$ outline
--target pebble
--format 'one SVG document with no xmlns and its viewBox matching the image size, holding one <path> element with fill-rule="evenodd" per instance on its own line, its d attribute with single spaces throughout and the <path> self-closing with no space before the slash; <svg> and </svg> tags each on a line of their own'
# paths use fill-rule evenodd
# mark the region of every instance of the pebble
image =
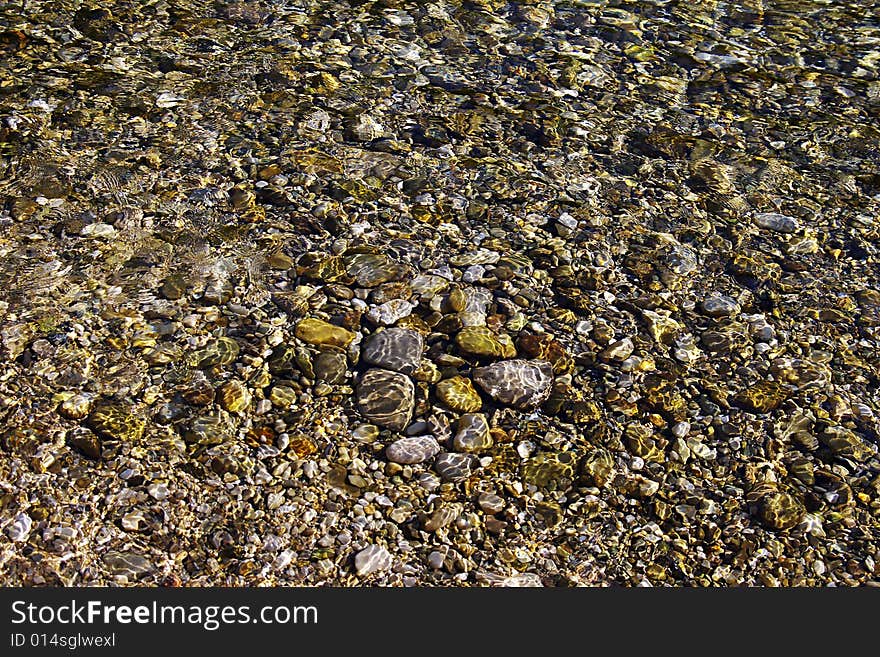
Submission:
<svg viewBox="0 0 880 657">
<path fill-rule="evenodd" d="M 364 373 L 358 386 L 357 393 L 358 406 L 364 417 L 378 425 L 396 431 L 403 431 L 410 422 L 415 404 L 415 390 L 411 379 L 403 374 L 383 369 L 371 369 Z"/>
<path fill-rule="evenodd" d="M 489 493 L 482 493 L 478 498 L 478 504 L 483 511 L 488 514 L 496 514 L 503 510 L 504 506 L 504 500 L 500 496 Z"/>
<path fill-rule="evenodd" d="M 725 295 L 715 294 L 708 297 L 703 300 L 701 306 L 704 312 L 708 315 L 715 318 L 734 316 L 739 314 L 741 309 L 738 303 L 732 298 Z"/>
<path fill-rule="evenodd" d="M 477 452 L 484 451 L 491 447 L 493 442 L 489 429 L 489 425 L 485 415 L 478 413 L 463 414 L 459 419 L 453 445 L 456 451 L 469 452 Z"/>
<path fill-rule="evenodd" d="M 439 401 L 454 411 L 472 413 L 480 410 L 484 402 L 470 380 L 462 376 L 456 376 L 440 381 L 436 387 L 436 393 Z"/>
<path fill-rule="evenodd" d="M 761 228 L 781 233 L 793 233 L 799 230 L 799 224 L 796 218 L 778 213 L 760 213 L 754 215 L 753 219 L 755 224 Z"/>
<path fill-rule="evenodd" d="M 363 577 L 373 573 L 390 569 L 392 565 L 393 560 L 391 555 L 386 548 L 375 545 L 370 545 L 357 553 L 355 557 L 355 568 L 357 575 Z"/>
<path fill-rule="evenodd" d="M 15 517 L 12 523 L 6 529 L 6 534 L 12 542 L 25 542 L 30 535 L 32 524 L 32 520 L 29 515 L 22 513 L 18 513 Z"/>
<path fill-rule="evenodd" d="M 149 574 L 153 571 L 153 566 L 149 560 L 144 555 L 134 552 L 110 551 L 103 556 L 103 562 L 109 571 L 115 575 L 122 575 L 132 579 L 137 579 Z"/>
<path fill-rule="evenodd" d="M 407 374 L 412 374 L 419 365 L 424 347 L 424 342 L 421 334 L 412 330 L 400 328 L 390 328 L 377 332 L 365 339 L 361 348 L 361 359 L 365 362 L 374 366 Z"/>
<path fill-rule="evenodd" d="M 345 348 L 351 343 L 355 336 L 353 333 L 343 328 L 318 319 L 308 318 L 300 321 L 297 325 L 295 331 L 296 337 L 310 344 L 317 345 L 323 345 L 339 347 Z"/>
<path fill-rule="evenodd" d="M 414 306 L 411 302 L 403 299 L 393 299 L 369 309 L 366 315 L 369 320 L 375 324 L 383 326 L 391 326 L 412 313 Z"/>
<path fill-rule="evenodd" d="M 476 383 L 500 403 L 523 409 L 537 406 L 549 397 L 553 376 L 552 366 L 549 362 L 538 360 L 505 360 L 488 366 L 475 369 L 473 376 Z"/>
<path fill-rule="evenodd" d="M 465 454 L 448 452 L 439 454 L 434 462 L 434 469 L 444 481 L 449 481 L 453 482 L 460 481 L 471 475 L 474 470 L 474 459 L 470 454 Z"/>
<path fill-rule="evenodd" d="M 456 336 L 455 341 L 460 350 L 465 353 L 477 356 L 499 358 L 511 358 L 517 354 L 512 340 L 509 335 L 495 332 L 483 326 L 466 326 Z"/>
<path fill-rule="evenodd" d="M 421 463 L 437 455 L 440 451 L 440 446 L 433 436 L 413 436 L 401 438 L 390 445 L 386 448 L 386 457 L 389 461 L 400 464 L 414 464 Z"/>
<path fill-rule="evenodd" d="M 444 567 L 445 557 L 440 551 L 434 550 L 428 556 L 428 564 L 431 568 L 435 570 L 439 570 Z"/>
</svg>

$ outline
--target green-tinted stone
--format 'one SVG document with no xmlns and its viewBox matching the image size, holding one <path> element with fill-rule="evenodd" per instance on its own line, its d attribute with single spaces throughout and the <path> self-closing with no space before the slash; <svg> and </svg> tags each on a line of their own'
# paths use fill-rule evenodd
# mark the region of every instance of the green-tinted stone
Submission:
<svg viewBox="0 0 880 657">
<path fill-rule="evenodd" d="M 614 469 L 614 460 L 612 454 L 607 450 L 603 448 L 598 448 L 589 453 L 585 458 L 581 465 L 581 474 L 588 484 L 594 485 L 597 487 L 604 487 L 611 479 Z"/>
<path fill-rule="evenodd" d="M 233 413 L 237 413 L 247 409 L 250 404 L 252 397 L 250 392 L 247 387 L 240 381 L 233 379 L 223 384 L 218 390 L 218 403 L 226 410 Z"/>
<path fill-rule="evenodd" d="M 288 408 L 296 402 L 297 398 L 297 392 L 292 388 L 281 385 L 276 385 L 270 390 L 269 397 L 273 404 L 283 409 Z"/>
<path fill-rule="evenodd" d="M 316 380 L 335 385 L 344 382 L 347 371 L 347 359 L 345 354 L 337 352 L 321 352 L 314 360 L 313 367 Z"/>
<path fill-rule="evenodd" d="M 760 414 L 767 413 L 777 408 L 788 396 L 788 391 L 786 387 L 776 381 L 761 381 L 735 395 L 733 399 L 735 404 L 748 411 Z"/>
<path fill-rule="evenodd" d="M 572 480 L 576 464 L 576 460 L 573 454 L 566 452 L 544 452 L 530 458 L 522 467 L 523 480 L 527 483 L 534 485 L 540 488 L 559 488 L 565 480 Z"/>
<path fill-rule="evenodd" d="M 331 346 L 343 348 L 348 346 L 354 338 L 355 334 L 343 328 L 315 318 L 308 318 L 300 321 L 297 325 L 295 331 L 296 337 L 310 344 L 325 346 Z"/>
<path fill-rule="evenodd" d="M 237 357 L 240 351 L 240 348 L 237 342 L 231 338 L 221 337 L 211 342 L 201 349 L 192 354 L 190 361 L 193 366 L 203 369 L 208 369 L 212 367 L 227 365 L 233 362 Z"/>
<path fill-rule="evenodd" d="M 469 378 L 459 376 L 440 381 L 436 387 L 436 393 L 439 400 L 450 409 L 458 412 L 469 413 L 475 413 L 481 409 L 483 401 Z"/>
<path fill-rule="evenodd" d="M 146 426 L 145 421 L 134 415 L 131 407 L 125 404 L 112 402 L 99 402 L 91 412 L 86 420 L 86 424 L 101 436 L 107 439 L 127 441 L 133 441 L 138 439 L 142 436 Z"/>
<path fill-rule="evenodd" d="M 477 356 L 500 358 L 513 358 L 517 354 L 512 340 L 509 335 L 495 332 L 485 327 L 477 326 L 470 326 L 462 329 L 456 336 L 455 340 L 458 347 L 465 353 Z"/>
</svg>

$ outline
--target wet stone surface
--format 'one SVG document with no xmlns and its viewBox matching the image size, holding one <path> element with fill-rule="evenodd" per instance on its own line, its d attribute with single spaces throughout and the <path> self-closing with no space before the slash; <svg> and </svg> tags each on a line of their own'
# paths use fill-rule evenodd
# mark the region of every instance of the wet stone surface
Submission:
<svg viewBox="0 0 880 657">
<path fill-rule="evenodd" d="M 390 328 L 378 332 L 369 337 L 364 343 L 361 352 L 361 357 L 364 362 L 381 368 L 399 371 L 405 374 L 412 374 L 420 362 L 424 346 L 423 337 L 416 331 L 398 328 Z"/>
<path fill-rule="evenodd" d="M 0 2 L 0 584 L 14 586 L 861 586 L 880 582 L 880 302 L 879 27 L 865 2 L 613 2 L 215 1 Z"/>
<path fill-rule="evenodd" d="M 409 424 L 414 406 L 414 387 L 411 379 L 403 374 L 382 369 L 371 369 L 364 374 L 358 385 L 358 406 L 365 417 L 379 425 L 400 432 Z"/>
</svg>

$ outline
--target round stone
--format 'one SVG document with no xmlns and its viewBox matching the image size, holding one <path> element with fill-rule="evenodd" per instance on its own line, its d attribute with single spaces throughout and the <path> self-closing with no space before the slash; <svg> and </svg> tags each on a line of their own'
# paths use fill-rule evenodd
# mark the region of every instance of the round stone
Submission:
<svg viewBox="0 0 880 657">
<path fill-rule="evenodd" d="M 65 417 L 72 419 L 82 419 L 88 415 L 92 405 L 92 397 L 81 393 L 77 393 L 66 399 L 62 402 L 59 408 L 59 412 Z"/>
<path fill-rule="evenodd" d="M 469 413 L 462 416 L 458 421 L 457 432 L 454 438 L 453 444 L 455 451 L 470 452 L 478 452 L 483 451 L 491 447 L 493 442 L 489 429 L 489 425 L 485 415 L 479 413 L 473 414 Z"/>
<path fill-rule="evenodd" d="M 548 362 L 540 360 L 509 360 L 474 369 L 474 381 L 498 402 L 521 409 L 536 407 L 546 400 L 550 393 L 553 377 L 552 365 Z"/>
<path fill-rule="evenodd" d="M 363 374 L 357 390 L 357 400 L 360 411 L 371 422 L 394 431 L 401 431 L 410 423 L 415 403 L 415 393 L 414 386 L 410 378 L 400 373 L 384 369 L 372 369 Z"/>
<path fill-rule="evenodd" d="M 439 454 L 435 460 L 434 465 L 434 469 L 444 481 L 455 482 L 465 479 L 471 475 L 475 468 L 476 458 L 469 454 L 455 453 L 448 452 Z"/>
<path fill-rule="evenodd" d="M 512 340 L 509 335 L 502 333 L 496 333 L 484 326 L 466 326 L 456 336 L 455 341 L 460 350 L 467 354 L 483 357 L 506 358 L 512 358 L 517 354 Z"/>
<path fill-rule="evenodd" d="M 313 367 L 316 379 L 334 385 L 341 384 L 345 379 L 348 366 L 346 355 L 339 352 L 321 352 L 314 360 Z"/>
<path fill-rule="evenodd" d="M 246 410 L 251 402 L 252 398 L 251 394 L 246 386 L 238 380 L 233 379 L 220 386 L 218 390 L 218 403 L 226 410 L 230 412 L 237 413 Z"/>
<path fill-rule="evenodd" d="M 437 385 L 436 393 L 439 400 L 453 411 L 471 413 L 479 411 L 482 406 L 482 399 L 473 385 L 470 379 L 462 376 L 457 376 L 440 381 Z"/>
<path fill-rule="evenodd" d="M 331 346 L 345 348 L 351 343 L 355 336 L 355 334 L 343 328 L 315 318 L 307 318 L 300 321 L 297 325 L 295 331 L 296 337 L 312 345 L 325 346 Z"/>
<path fill-rule="evenodd" d="M 296 402 L 297 394 L 294 389 L 283 385 L 277 385 L 272 387 L 269 393 L 269 398 L 273 404 L 282 409 L 287 409 Z"/>
<path fill-rule="evenodd" d="M 781 492 L 773 492 L 762 497 L 759 504 L 759 518 L 764 525 L 772 529 L 781 530 L 793 527 L 799 523 L 805 512 L 803 504 L 789 493 Z"/>
<path fill-rule="evenodd" d="M 144 421 L 133 414 L 131 408 L 125 404 L 112 402 L 101 402 L 96 405 L 87 418 L 86 423 L 90 428 L 103 437 L 112 440 L 132 441 L 140 438 L 143 434 L 146 425 Z"/>
<path fill-rule="evenodd" d="M 424 340 L 421 334 L 412 330 L 400 328 L 389 328 L 373 334 L 365 340 L 361 350 L 361 358 L 365 363 L 385 369 L 411 374 L 418 368 L 424 347 Z"/>
<path fill-rule="evenodd" d="M 440 447 L 434 436 L 413 436 L 399 439 L 386 448 L 386 456 L 389 461 L 400 464 L 414 464 L 421 463 L 437 455 L 440 451 Z"/>
</svg>

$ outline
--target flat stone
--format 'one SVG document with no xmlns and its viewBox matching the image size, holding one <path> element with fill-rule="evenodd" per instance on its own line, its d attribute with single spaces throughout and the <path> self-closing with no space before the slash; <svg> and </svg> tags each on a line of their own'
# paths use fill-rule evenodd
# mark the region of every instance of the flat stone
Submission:
<svg viewBox="0 0 880 657">
<path fill-rule="evenodd" d="M 427 299 L 431 298 L 443 291 L 449 286 L 449 280 L 440 276 L 428 274 L 419 274 L 410 281 L 410 286 L 413 292 Z"/>
<path fill-rule="evenodd" d="M 374 366 L 407 374 L 412 374 L 418 368 L 424 348 L 424 340 L 421 334 L 412 330 L 400 328 L 390 328 L 373 334 L 366 339 L 361 349 L 361 359 L 366 363 Z"/>
<path fill-rule="evenodd" d="M 153 567 L 146 557 L 140 554 L 132 552 L 110 551 L 104 555 L 102 560 L 109 571 L 115 575 L 124 575 L 130 578 L 139 578 L 151 573 L 153 571 Z"/>
<path fill-rule="evenodd" d="M 741 311 L 739 304 L 731 297 L 725 295 L 713 294 L 703 300 L 701 306 L 704 313 L 712 317 L 726 317 L 738 315 Z"/>
<path fill-rule="evenodd" d="M 358 286 L 367 288 L 374 287 L 390 281 L 400 280 L 406 272 L 406 268 L 392 261 L 386 256 L 382 254 L 359 253 L 344 256 L 343 260 L 345 269 L 348 275 L 354 278 Z"/>
<path fill-rule="evenodd" d="M 240 381 L 233 379 L 223 384 L 218 390 L 218 403 L 226 410 L 233 413 L 237 413 L 243 411 L 248 408 L 252 400 L 252 396 L 247 387 Z"/>
<path fill-rule="evenodd" d="M 440 446 L 437 441 L 433 436 L 412 436 L 402 438 L 389 445 L 386 449 L 386 456 L 389 461 L 400 464 L 414 464 L 421 463 L 432 458 L 440 452 Z"/>
<path fill-rule="evenodd" d="M 775 232 L 786 233 L 794 233 L 800 228 L 797 218 L 777 213 L 760 213 L 754 215 L 753 220 L 755 224 L 761 228 Z"/>
<path fill-rule="evenodd" d="M 431 532 L 435 532 L 450 525 L 461 511 L 457 507 L 444 505 L 435 510 L 429 519 L 425 523 L 423 527 L 425 531 Z"/>
<path fill-rule="evenodd" d="M 377 426 L 370 424 L 362 424 L 352 429 L 352 437 L 359 442 L 368 443 L 374 442 L 379 437 L 379 429 Z"/>
<path fill-rule="evenodd" d="M 144 420 L 134 415 L 130 407 L 121 403 L 103 401 L 97 404 L 88 416 L 86 423 L 90 428 L 103 437 L 112 440 L 132 441 L 140 438 L 145 430 L 146 424 Z"/>
<path fill-rule="evenodd" d="M 77 393 L 66 399 L 62 402 L 59 408 L 61 415 L 70 419 L 82 419 L 88 415 L 92 405 L 92 397 L 81 393 Z"/>
<path fill-rule="evenodd" d="M 474 369 L 474 381 L 498 402 L 521 409 L 536 407 L 546 400 L 550 393 L 553 376 L 552 366 L 549 362 L 541 360 L 505 360 L 483 367 Z"/>
<path fill-rule="evenodd" d="M 400 373 L 384 369 L 371 369 L 364 373 L 358 386 L 357 395 L 359 409 L 366 418 L 377 425 L 396 431 L 403 431 L 410 422 L 415 404 L 415 388 L 410 378 Z"/>
<path fill-rule="evenodd" d="M 355 336 L 355 334 L 343 328 L 315 318 L 307 318 L 300 321 L 297 325 L 295 331 L 296 337 L 310 344 L 322 346 L 333 346 L 343 348 L 347 347 L 351 343 Z"/>
<path fill-rule="evenodd" d="M 483 512 L 490 514 L 498 514 L 504 507 L 504 500 L 500 496 L 489 493 L 481 493 L 478 499 L 478 504 Z"/>
<path fill-rule="evenodd" d="M 631 339 L 627 337 L 612 343 L 604 350 L 600 354 L 600 359 L 607 361 L 622 361 L 627 359 L 634 352 L 634 345 Z"/>
<path fill-rule="evenodd" d="M 205 369 L 209 369 L 213 367 L 230 364 L 235 361 L 240 351 L 240 347 L 236 341 L 230 338 L 222 337 L 208 344 L 202 349 L 192 354 L 191 359 L 193 366 Z"/>
<path fill-rule="evenodd" d="M 357 575 L 362 577 L 373 573 L 390 569 L 393 561 L 391 554 L 383 547 L 375 545 L 370 545 L 357 553 L 355 557 L 355 568 Z"/>
</svg>

